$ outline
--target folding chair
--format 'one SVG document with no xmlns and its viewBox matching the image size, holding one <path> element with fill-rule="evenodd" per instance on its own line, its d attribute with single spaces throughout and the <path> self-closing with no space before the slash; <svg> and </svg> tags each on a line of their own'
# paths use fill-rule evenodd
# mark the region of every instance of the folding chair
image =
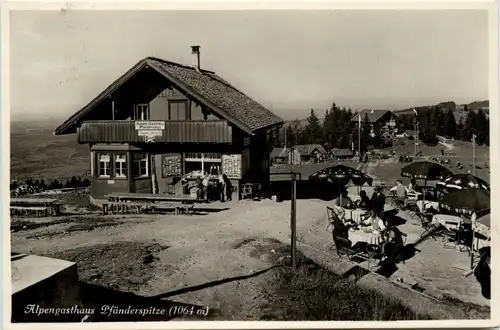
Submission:
<svg viewBox="0 0 500 330">
<path fill-rule="evenodd" d="M 340 259 L 343 259 L 343 256 L 346 256 L 349 261 L 357 264 L 366 261 L 368 262 L 368 268 L 371 268 L 371 262 L 374 258 L 379 252 L 378 250 L 370 251 L 366 248 L 368 246 L 360 247 L 353 246 L 351 241 L 347 238 L 336 235 L 335 231 L 334 229 L 332 233 L 335 248 Z M 361 260 L 361 262 L 356 261 L 356 259 Z"/>
</svg>

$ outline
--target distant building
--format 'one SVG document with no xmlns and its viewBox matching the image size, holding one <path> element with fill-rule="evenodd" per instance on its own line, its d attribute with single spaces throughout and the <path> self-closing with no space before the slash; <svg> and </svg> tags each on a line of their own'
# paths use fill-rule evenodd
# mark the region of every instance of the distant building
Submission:
<svg viewBox="0 0 500 330">
<path fill-rule="evenodd" d="M 416 131 L 414 130 L 407 130 L 399 134 L 396 134 L 396 137 L 401 138 L 415 138 L 416 136 Z"/>
<path fill-rule="evenodd" d="M 315 162 L 319 161 L 325 158 L 327 154 L 326 150 L 322 145 L 318 144 L 308 144 L 306 145 L 297 145 L 291 148 L 292 152 L 297 151 L 293 155 L 296 159 L 297 155 L 301 158 L 299 163 Z M 297 160 L 293 158 L 292 163 L 297 165 Z"/>
<path fill-rule="evenodd" d="M 362 124 L 367 116 L 370 123 L 372 131 L 371 133 L 374 134 L 374 125 L 376 124 L 380 126 L 380 131 L 381 135 L 391 135 L 397 132 L 397 128 L 399 124 L 399 118 L 392 112 L 388 110 L 363 110 L 355 114 L 351 120 L 352 122 L 359 123 L 359 118 L 361 118 Z"/>
<path fill-rule="evenodd" d="M 335 159 L 343 159 L 352 158 L 353 156 L 353 152 L 349 149 L 332 148 L 328 153 L 328 158 Z"/>
<path fill-rule="evenodd" d="M 270 155 L 270 159 L 271 163 L 276 165 L 281 164 L 286 164 L 287 162 L 289 149 L 285 148 L 275 147 L 272 151 Z"/>
</svg>

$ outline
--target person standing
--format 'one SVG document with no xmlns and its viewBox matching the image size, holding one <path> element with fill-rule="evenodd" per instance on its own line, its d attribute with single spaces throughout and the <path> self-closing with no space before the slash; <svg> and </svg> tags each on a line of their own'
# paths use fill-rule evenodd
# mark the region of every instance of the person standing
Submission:
<svg viewBox="0 0 500 330">
<path fill-rule="evenodd" d="M 207 176 L 209 175 L 205 176 L 202 182 L 203 192 L 204 198 L 208 203 L 209 199 L 208 192 L 209 176 Z"/>
<path fill-rule="evenodd" d="M 221 202 L 224 202 L 225 200 L 225 181 L 223 177 L 223 175 L 219 174 L 218 177 L 218 186 L 217 193 L 218 191 L 218 196 Z"/>
<path fill-rule="evenodd" d="M 232 199 L 232 184 L 230 180 L 228 178 L 226 174 L 223 174 L 223 179 L 225 183 L 225 189 L 226 199 L 227 201 L 231 201 Z"/>
<path fill-rule="evenodd" d="M 381 215 L 384 210 L 385 200 L 385 196 L 382 192 L 382 188 L 378 185 L 375 189 L 373 196 L 372 194 L 371 202 L 371 206 L 378 216 L 382 216 Z"/>
<path fill-rule="evenodd" d="M 397 185 L 390 189 L 391 192 L 395 192 L 396 196 L 396 202 L 398 206 L 400 206 L 404 205 L 407 197 L 407 188 L 403 185 L 401 180 L 397 180 Z"/>
</svg>

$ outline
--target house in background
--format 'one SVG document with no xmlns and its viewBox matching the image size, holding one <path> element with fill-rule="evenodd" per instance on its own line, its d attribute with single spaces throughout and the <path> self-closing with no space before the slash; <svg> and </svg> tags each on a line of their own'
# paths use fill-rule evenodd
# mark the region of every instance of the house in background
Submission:
<svg viewBox="0 0 500 330">
<path fill-rule="evenodd" d="M 353 156 L 353 152 L 349 149 L 332 148 L 328 153 L 328 159 L 345 159 L 352 158 Z"/>
<path fill-rule="evenodd" d="M 152 57 L 144 58 L 126 72 L 89 103 L 59 126 L 55 131 L 54 135 L 77 134 L 78 143 L 89 145 L 91 177 L 91 195 L 94 200 L 113 192 L 133 192 L 183 194 L 181 179 L 194 171 L 210 172 L 215 169 L 227 175 L 235 188 L 246 182 L 266 185 L 269 181 L 269 163 L 268 136 L 281 127 L 283 120 L 257 102 L 247 96 L 213 72 L 200 69 L 199 46 L 192 46 L 192 67 Z"/>
<path fill-rule="evenodd" d="M 358 125 L 360 116 L 362 126 L 366 116 L 371 125 L 371 132 L 374 136 L 374 125 L 378 125 L 380 128 L 380 132 L 382 136 L 390 136 L 397 133 L 397 129 L 399 125 L 399 118 L 392 112 L 388 110 L 363 110 L 354 115 L 351 121 L 357 123 Z"/>
<path fill-rule="evenodd" d="M 291 156 L 291 163 L 296 164 L 312 162 L 316 162 L 320 161 L 325 158 L 327 153 L 325 149 L 322 145 L 318 144 L 308 144 L 306 145 L 296 145 L 290 149 L 293 154 L 289 156 Z"/>
<path fill-rule="evenodd" d="M 288 153 L 290 149 L 285 148 L 275 147 L 272 151 L 270 155 L 270 158 L 271 164 L 277 165 L 282 164 L 287 164 L 288 157 Z"/>
</svg>

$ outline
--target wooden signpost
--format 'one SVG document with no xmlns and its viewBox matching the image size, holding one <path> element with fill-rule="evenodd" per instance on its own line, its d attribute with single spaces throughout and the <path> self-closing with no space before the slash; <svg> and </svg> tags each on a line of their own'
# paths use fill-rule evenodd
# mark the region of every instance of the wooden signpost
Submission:
<svg viewBox="0 0 500 330">
<path fill-rule="evenodd" d="M 301 180 L 301 173 L 290 171 L 291 172 L 280 173 L 276 173 L 273 175 L 289 175 L 291 178 L 291 187 L 292 185 L 291 194 L 291 209 L 290 218 L 291 240 L 291 263 L 294 268 L 297 264 L 296 255 L 296 187 L 297 175 L 299 176 L 299 180 Z"/>
</svg>

